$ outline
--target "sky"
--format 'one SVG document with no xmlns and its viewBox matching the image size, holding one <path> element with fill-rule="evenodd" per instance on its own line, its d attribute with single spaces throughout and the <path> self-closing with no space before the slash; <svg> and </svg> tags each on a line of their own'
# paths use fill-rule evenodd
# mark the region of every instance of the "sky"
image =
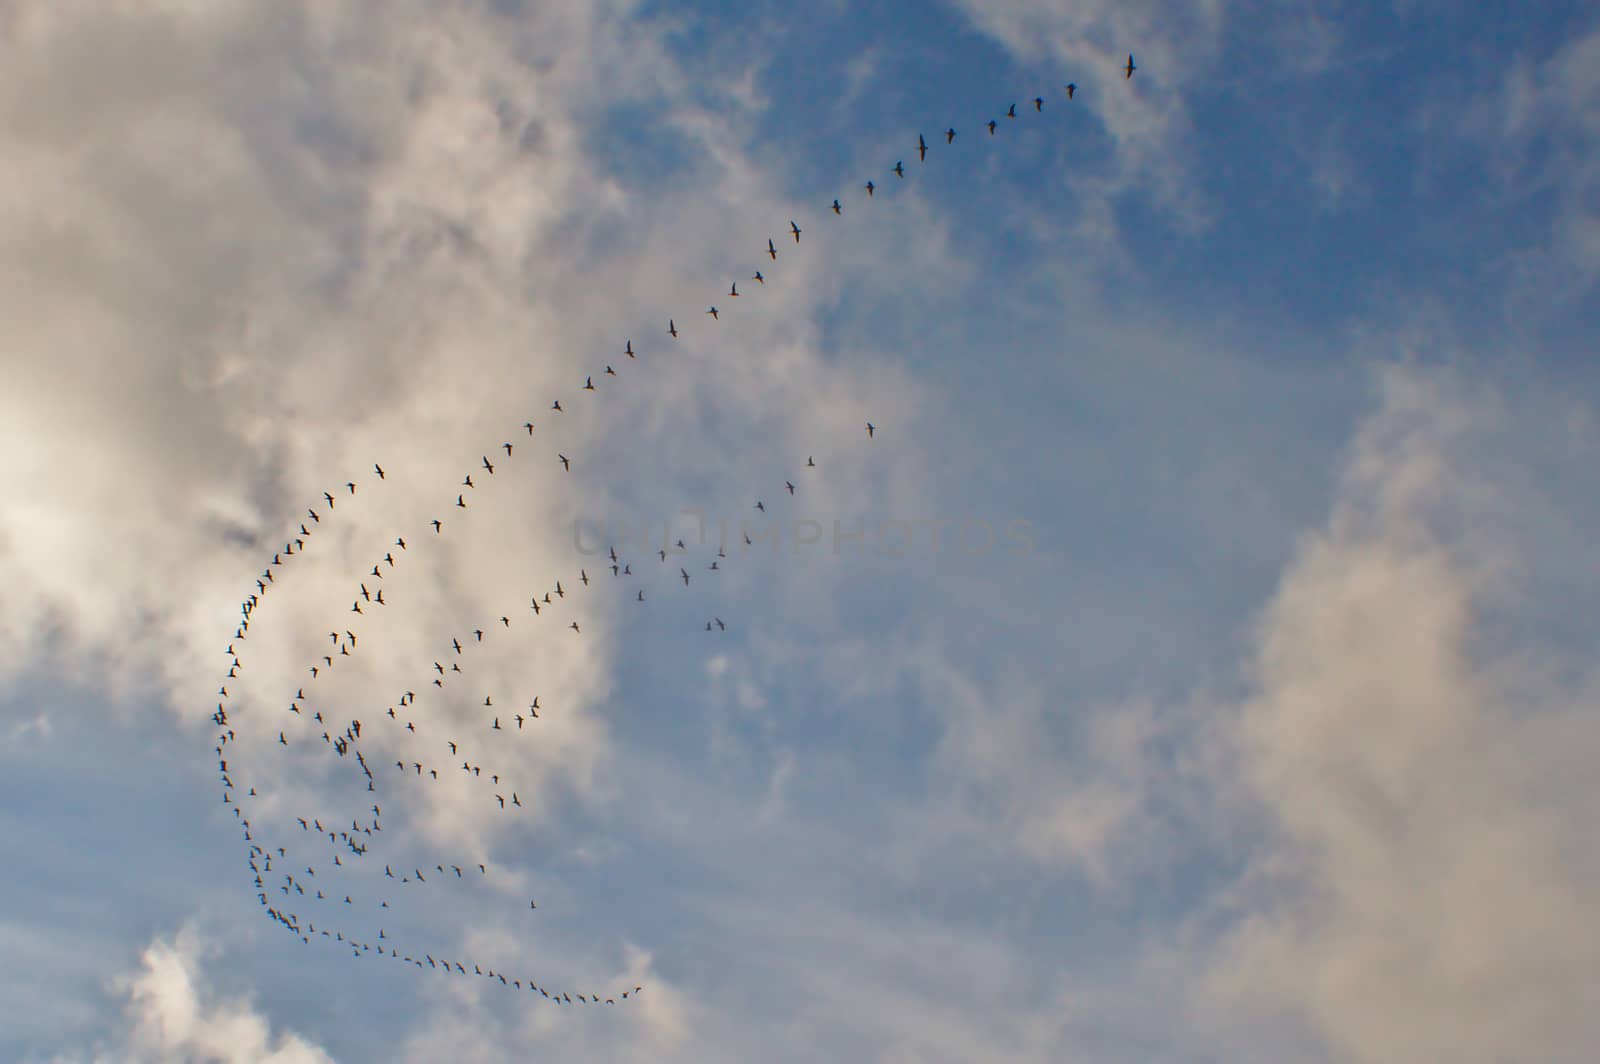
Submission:
<svg viewBox="0 0 1600 1064">
<path fill-rule="evenodd" d="M 0 1059 L 28 1061 L 1282 1061 L 1582 1061 L 1600 1036 L 1600 809 L 1595 540 L 1600 539 L 1600 21 L 1590 5 L 996 0 L 874 5 L 455 2 L 0 2 L 0 862 Z M 383 827 L 339 881 L 362 905 L 294 899 L 299 918 L 606 998 L 642 985 L 627 1001 L 579 1008 L 294 936 L 265 916 L 218 768 L 217 686 L 228 686 L 230 783 L 251 797 L 252 842 L 328 859 L 294 819 L 365 817 L 365 787 L 284 704 L 302 685 L 330 714 L 363 720 L 373 765 L 456 738 L 514 779 L 520 807 L 502 812 L 481 779 L 380 777 Z M 322 519 L 236 638 L 241 600 L 314 506 Z M 487 866 L 477 882 L 386 885 L 375 866 L 453 863 Z M 542 717 L 517 737 L 484 721 L 539 695 Z M 468 675 L 430 688 L 458 636 Z M 380 584 L 391 604 L 352 614 L 358 584 Z M 358 651 L 311 679 L 343 628 Z M 384 708 L 421 689 L 410 735 Z M 612 576 L 604 543 L 636 572 Z"/>
</svg>

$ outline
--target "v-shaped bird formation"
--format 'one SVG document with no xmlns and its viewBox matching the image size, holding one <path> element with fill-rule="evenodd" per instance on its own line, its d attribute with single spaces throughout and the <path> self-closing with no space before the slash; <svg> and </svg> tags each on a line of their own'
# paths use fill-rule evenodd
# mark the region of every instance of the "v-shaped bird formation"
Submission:
<svg viewBox="0 0 1600 1064">
<path fill-rule="evenodd" d="M 223 801 L 243 833 L 250 882 L 265 916 L 306 944 L 325 939 L 359 957 L 380 957 L 451 977 L 473 975 L 560 1005 L 628 1003 L 645 990 L 640 984 L 599 993 L 552 984 L 550 976 L 500 970 L 445 949 L 400 943 L 385 925 L 405 923 L 399 909 L 443 891 L 507 889 L 493 863 L 458 854 L 423 862 L 407 849 L 407 834 L 383 808 L 414 811 L 449 782 L 494 815 L 520 816 L 529 809 L 515 745 L 537 742 L 541 725 L 561 708 L 541 704 L 536 675 L 523 678 L 521 690 L 493 689 L 485 649 L 531 632 L 544 641 L 584 639 L 596 623 L 580 608 L 587 595 L 611 593 L 634 609 L 674 594 L 703 593 L 732 563 L 725 544 L 688 546 L 682 537 L 634 556 L 632 544 L 609 544 L 598 558 L 584 557 L 454 632 L 443 632 L 387 689 L 366 691 L 355 703 L 331 685 L 372 643 L 366 627 L 375 616 L 413 605 L 395 577 L 404 570 L 429 566 L 435 543 L 469 529 L 486 493 L 517 490 L 513 472 L 536 462 L 571 478 L 584 475 L 584 455 L 544 446 L 539 436 L 543 417 L 582 417 L 617 382 L 648 369 L 658 351 L 644 335 L 622 338 L 608 364 L 586 375 L 563 406 L 561 396 L 492 437 L 424 523 L 375 545 L 351 582 L 349 609 L 332 618 L 296 677 L 280 677 L 284 697 L 273 707 L 230 699 L 229 680 L 238 685 L 258 611 L 317 538 L 376 491 L 394 491 L 393 471 L 376 462 L 361 477 L 319 494 L 252 583 L 226 651 L 228 665 L 212 715 Z M 781 276 L 748 265 L 730 281 L 722 310 L 711 304 L 697 320 L 711 330 Z M 318 793 L 330 791 L 336 778 L 349 792 L 349 807 L 338 813 L 305 808 L 311 788 L 271 789 L 288 765 L 325 781 Z M 784 479 L 750 500 L 753 512 L 769 516 L 767 501 L 797 497 L 822 470 L 805 454 Z M 778 270 L 785 236 L 797 244 L 828 223 L 792 220 L 751 250 L 767 271 Z M 930 141 L 919 132 L 914 147 L 919 165 L 941 149 L 956 152 L 960 130 L 948 125 Z M 897 181 L 857 185 L 860 207 L 907 178 L 903 158 L 887 168 Z M 691 341 L 671 313 L 657 339 L 662 348 Z M 845 197 L 818 197 L 818 216 L 840 218 L 851 206 Z M 703 630 L 716 639 L 729 630 L 728 610 L 710 609 Z M 1001 123 L 990 117 L 975 150 L 985 150 Z M 863 447 L 876 440 L 880 427 L 868 421 L 860 428 Z M 1069 81 L 1059 98 L 1063 104 L 1081 95 Z M 1047 100 L 1035 95 L 1031 112 L 1045 114 Z M 246 714 L 263 716 L 250 727 L 234 727 Z M 1135 68 L 1131 54 L 1121 72 L 1130 80 Z M 1001 114 L 1019 118 L 1015 103 Z M 532 898 L 526 912 L 542 911 Z"/>
</svg>

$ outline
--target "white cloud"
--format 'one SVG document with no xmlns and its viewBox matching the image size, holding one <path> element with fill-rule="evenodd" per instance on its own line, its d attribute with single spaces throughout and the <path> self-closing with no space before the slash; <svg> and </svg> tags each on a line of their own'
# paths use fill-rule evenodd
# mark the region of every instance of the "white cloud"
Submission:
<svg viewBox="0 0 1600 1064">
<path fill-rule="evenodd" d="M 158 937 L 142 952 L 140 970 L 115 978 L 112 989 L 125 999 L 125 1028 L 110 1046 L 100 1046 L 91 1054 L 95 1061 L 192 1061 L 210 1064 L 324 1064 L 334 1059 L 323 1049 L 292 1031 L 273 1031 L 271 1022 L 246 998 L 221 997 L 214 988 L 214 981 L 204 971 L 204 961 L 217 955 L 192 928 L 183 927 L 173 939 Z"/>
<path fill-rule="evenodd" d="M 1396 368 L 1383 377 L 1383 407 L 1361 431 L 1327 530 L 1308 537 L 1261 620 L 1249 672 L 1254 690 L 1225 732 L 1234 752 L 1216 786 L 1251 799 L 1261 833 L 1244 878 L 1221 903 L 1232 924 L 1205 956 L 1200 1015 L 1213 1034 L 1241 1051 L 1262 1051 L 1263 1031 L 1277 1017 L 1334 1059 L 1584 1060 L 1598 1033 L 1593 1007 L 1600 939 L 1600 862 L 1589 840 L 1600 798 L 1590 767 L 1600 750 L 1600 686 L 1589 669 L 1572 681 L 1494 633 L 1489 622 L 1517 607 L 1517 556 L 1539 546 L 1499 485 L 1484 482 L 1467 445 L 1478 432 L 1511 447 L 1515 430 L 1537 436 L 1545 427 L 1507 424 L 1446 373 Z"/>
</svg>

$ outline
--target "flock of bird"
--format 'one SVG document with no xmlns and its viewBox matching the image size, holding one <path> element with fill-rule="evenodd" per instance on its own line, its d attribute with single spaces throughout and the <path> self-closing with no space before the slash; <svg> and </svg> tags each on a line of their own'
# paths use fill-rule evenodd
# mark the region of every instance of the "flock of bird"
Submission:
<svg viewBox="0 0 1600 1064">
<path fill-rule="evenodd" d="M 576 460 L 562 451 L 540 455 L 536 421 L 530 416 L 484 453 L 425 527 L 372 551 L 371 566 L 353 580 L 351 605 L 340 622 L 330 624 L 325 643 L 275 711 L 230 705 L 229 682 L 241 676 L 255 613 L 327 523 L 337 521 L 359 495 L 357 480 L 321 494 L 253 582 L 226 653 L 229 663 L 212 716 L 223 802 L 243 833 L 252 888 L 268 919 L 306 943 L 325 938 L 359 957 L 374 956 L 447 975 L 480 977 L 558 1004 L 613 1004 L 635 1000 L 645 989 L 640 984 L 604 994 L 556 987 L 521 970 L 511 973 L 438 951 L 401 947 L 381 924 L 399 893 L 488 880 L 496 873 L 487 863 L 465 860 L 406 861 L 381 857 L 385 792 L 397 787 L 427 787 L 455 774 L 507 816 L 526 808 L 512 770 L 499 766 L 516 760 L 503 744 L 529 741 L 542 719 L 539 695 L 473 690 L 475 659 L 483 645 L 530 625 L 557 626 L 582 639 L 583 625 L 566 609 L 608 580 L 635 603 L 645 603 L 652 583 L 687 589 L 698 574 L 713 579 L 730 561 L 723 543 L 710 558 L 697 558 L 681 538 L 639 558 L 611 546 L 593 574 L 584 564 L 530 593 L 526 606 L 510 607 L 440 641 L 437 652 L 415 662 L 417 676 L 353 713 L 326 686 L 331 675 L 368 645 L 357 630 L 375 613 L 404 605 L 390 580 L 402 566 L 419 565 L 430 541 L 448 536 L 469 519 L 482 493 L 507 480 L 508 468 L 526 462 L 553 462 L 570 474 Z M 249 783 L 236 749 L 243 733 L 233 727 L 236 713 L 278 712 L 275 757 L 303 756 L 321 750 L 364 791 L 359 810 L 334 817 L 309 812 L 270 826 L 261 819 L 265 796 Z M 426 712 L 424 698 L 439 700 L 466 689 L 478 711 L 472 725 Z M 782 492 L 793 497 L 817 463 L 812 456 L 784 481 Z M 579 393 L 599 392 L 596 380 L 620 377 L 613 364 L 585 377 Z M 649 356 L 626 338 L 617 353 L 630 366 Z M 778 238 L 768 237 L 762 253 L 769 271 L 782 253 Z M 346 882 L 359 868 L 368 871 L 377 888 L 363 890 Z M 368 487 L 389 483 L 382 464 L 373 463 Z M 718 615 L 705 620 L 705 632 L 724 633 L 729 625 Z M 791 219 L 783 234 L 798 244 L 807 230 Z M 920 165 L 933 150 L 920 133 L 915 147 Z M 556 397 L 540 416 L 563 416 L 567 411 Z M 682 331 L 669 315 L 664 335 L 674 343 Z M 377 923 L 376 934 L 347 930 L 354 922 Z M 941 132 L 946 148 L 955 144 L 959 132 L 952 126 Z M 907 176 L 903 159 L 888 170 L 899 181 Z M 758 267 L 748 275 L 758 287 L 770 280 Z M 842 216 L 846 204 L 834 197 L 825 209 Z M 862 186 L 869 201 L 880 187 L 870 179 Z M 713 303 L 704 315 L 719 322 L 723 313 Z M 992 118 L 983 127 L 994 137 L 1001 122 Z M 1077 85 L 1065 84 L 1065 100 L 1076 99 Z M 862 432 L 871 441 L 878 427 L 867 421 Z M 1042 114 L 1047 101 L 1033 97 L 1033 112 Z M 752 509 L 767 515 L 765 500 L 756 498 Z M 1007 122 L 1018 117 L 1015 103 L 1003 113 Z M 742 297 L 734 280 L 725 298 Z M 1129 54 L 1125 77 L 1136 69 Z"/>
</svg>

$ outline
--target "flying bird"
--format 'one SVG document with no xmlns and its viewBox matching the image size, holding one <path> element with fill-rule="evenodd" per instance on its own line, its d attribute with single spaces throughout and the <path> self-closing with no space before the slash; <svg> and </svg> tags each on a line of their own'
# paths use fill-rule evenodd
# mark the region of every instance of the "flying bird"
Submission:
<svg viewBox="0 0 1600 1064">
<path fill-rule="evenodd" d="M 1133 56 L 1129 54 L 1125 70 L 1125 80 L 1130 79 L 1133 72 L 1137 69 L 1135 65 Z"/>
<path fill-rule="evenodd" d="M 1065 87 L 1070 101 L 1074 97 L 1076 89 L 1075 83 L 1067 83 Z"/>
<path fill-rule="evenodd" d="M 872 423 L 868 422 L 866 425 L 866 430 L 870 440 L 874 436 L 875 428 Z"/>
<path fill-rule="evenodd" d="M 628 340 L 625 345 L 625 353 L 630 358 L 636 358 L 631 346 L 631 340 Z"/>
<path fill-rule="evenodd" d="M 752 279 L 759 283 L 764 284 L 765 280 L 761 272 L 759 270 L 754 274 Z"/>
<path fill-rule="evenodd" d="M 956 132 L 952 127 L 944 131 L 947 138 L 947 145 L 953 143 Z"/>
<path fill-rule="evenodd" d="M 835 214 L 837 215 L 842 213 L 842 208 L 839 200 L 835 198 L 832 203 L 831 207 Z"/>
<path fill-rule="evenodd" d="M 870 197 L 874 194 L 875 185 L 870 179 L 864 186 Z"/>
<path fill-rule="evenodd" d="M 558 458 L 561 462 L 563 464 L 564 470 L 570 471 L 570 460 L 563 454 L 558 454 Z"/>
<path fill-rule="evenodd" d="M 904 175 L 903 162 L 898 160 L 893 169 L 893 171 L 898 177 L 903 178 Z"/>
<path fill-rule="evenodd" d="M 997 126 L 997 122 L 991 119 L 987 124 L 989 132 L 992 137 L 995 134 Z"/>
<path fill-rule="evenodd" d="M 801 230 L 793 220 L 791 220 L 791 231 L 797 244 L 800 238 Z"/>
<path fill-rule="evenodd" d="M 707 314 L 713 317 L 714 320 L 719 320 L 718 310 L 714 305 L 708 309 Z"/>
<path fill-rule="evenodd" d="M 776 260 L 776 250 L 771 238 L 769 238 L 768 245 L 768 254 L 772 260 Z"/>
<path fill-rule="evenodd" d="M 675 322 L 671 319 L 669 319 L 669 326 L 668 333 L 676 340 L 678 333 L 675 327 Z"/>
<path fill-rule="evenodd" d="M 380 479 L 385 479 L 385 475 L 380 465 L 374 464 L 374 469 Z"/>
<path fill-rule="evenodd" d="M 923 136 L 919 133 L 919 143 L 918 147 L 919 153 L 919 161 L 925 162 L 928 147 Z"/>
<path fill-rule="evenodd" d="M 1034 100 L 1036 112 L 1042 112 L 1042 106 L 1044 101 L 1042 97 L 1036 97 Z"/>
</svg>

